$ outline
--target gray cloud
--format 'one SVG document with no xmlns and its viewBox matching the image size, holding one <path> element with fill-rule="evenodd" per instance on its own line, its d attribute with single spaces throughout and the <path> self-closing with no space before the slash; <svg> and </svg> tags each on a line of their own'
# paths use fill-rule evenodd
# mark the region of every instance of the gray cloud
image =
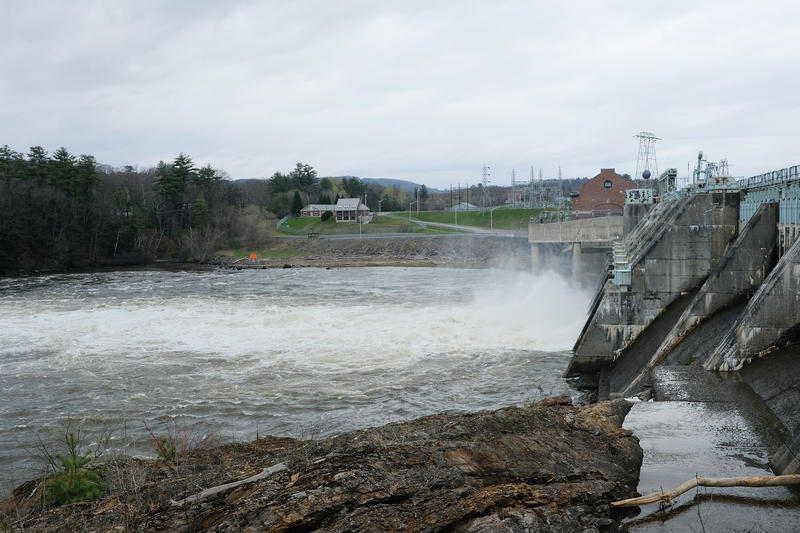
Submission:
<svg viewBox="0 0 800 533">
<path fill-rule="evenodd" d="M 620 2 L 520 2 L 499 2 L 170 2 L 2 2 L 0 42 L 5 58 L 0 85 L 0 142 L 21 151 L 34 144 L 93 154 L 104 163 L 150 165 L 184 151 L 237 177 L 265 176 L 304 160 L 318 168 L 322 175 L 349 174 L 410 179 L 436 186 L 478 180 L 483 161 L 493 165 L 495 183 L 509 183 L 512 166 L 525 178 L 531 164 L 553 177 L 561 164 L 565 176 L 591 176 L 607 165 L 632 173 L 637 147 L 631 136 L 644 128 L 664 139 L 657 144 L 660 169 L 673 165 L 683 172 L 698 148 L 714 159 L 728 157 L 736 174 L 747 175 L 800 162 L 799 65 L 794 43 L 800 24 L 800 9 L 792 2 L 649 2 L 636 5 Z"/>
</svg>

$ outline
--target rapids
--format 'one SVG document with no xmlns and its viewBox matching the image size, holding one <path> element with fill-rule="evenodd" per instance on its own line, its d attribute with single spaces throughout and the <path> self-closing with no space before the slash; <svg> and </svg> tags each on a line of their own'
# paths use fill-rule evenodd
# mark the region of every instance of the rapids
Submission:
<svg viewBox="0 0 800 533">
<path fill-rule="evenodd" d="M 443 411 L 471 411 L 524 403 L 546 395 L 570 392 L 561 376 L 569 358 L 569 351 L 585 319 L 588 296 L 553 273 L 536 277 L 514 271 L 435 268 L 370 268 L 168 272 L 156 270 L 119 271 L 0 279 L 0 492 L 32 476 L 41 465 L 32 453 L 39 439 L 57 438 L 67 419 L 81 421 L 88 434 L 113 425 L 112 447 L 129 453 L 153 455 L 146 425 L 157 432 L 172 423 L 200 434 L 213 434 L 225 440 L 244 440 L 267 434 L 313 438 Z"/>
</svg>

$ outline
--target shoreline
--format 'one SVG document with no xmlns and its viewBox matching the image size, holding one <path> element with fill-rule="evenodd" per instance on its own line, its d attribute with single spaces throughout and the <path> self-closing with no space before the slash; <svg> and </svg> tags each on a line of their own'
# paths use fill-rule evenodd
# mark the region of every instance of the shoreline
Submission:
<svg viewBox="0 0 800 533">
<path fill-rule="evenodd" d="M 40 499 L 41 484 L 34 479 L 17 487 L 10 499 L 0 503 L 0 513 L 10 528 L 41 531 L 78 530 L 200 530 L 235 531 L 249 529 L 264 531 L 315 530 L 503 531 L 522 523 L 529 531 L 620 530 L 624 518 L 632 514 L 631 510 L 609 508 L 609 502 L 634 495 L 643 454 L 635 435 L 620 426 L 632 404 L 622 399 L 585 406 L 572 406 L 569 397 L 557 397 L 531 405 L 464 414 L 441 413 L 347 433 L 321 440 L 263 437 L 254 441 L 193 450 L 172 460 L 112 457 L 94 465 L 107 487 L 102 498 L 43 510 Z"/>
<path fill-rule="evenodd" d="M 4 272 L 2 276 L 9 278 L 91 272 L 134 270 L 153 268 L 165 270 L 201 270 L 217 268 L 252 268 L 317 267 L 322 268 L 388 266 L 406 267 L 419 266 L 433 267 L 442 266 L 457 268 L 499 268 L 521 270 L 530 269 L 530 253 L 527 241 L 504 239 L 466 239 L 446 236 L 437 238 L 413 237 L 399 239 L 387 237 L 364 239 L 356 237 L 349 238 L 313 240 L 301 239 L 288 241 L 274 240 L 261 247 L 250 248 L 255 252 L 269 252 L 269 257 L 260 257 L 255 260 L 244 258 L 236 259 L 232 251 L 219 250 L 205 261 L 184 261 L 168 258 L 140 261 L 119 262 L 107 261 L 101 264 L 71 268 L 31 268 L 24 271 Z"/>
</svg>

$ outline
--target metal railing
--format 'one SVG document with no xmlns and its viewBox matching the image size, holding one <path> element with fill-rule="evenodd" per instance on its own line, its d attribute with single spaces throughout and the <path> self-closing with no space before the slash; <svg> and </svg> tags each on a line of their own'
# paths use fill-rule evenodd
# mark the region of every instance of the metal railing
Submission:
<svg viewBox="0 0 800 533">
<path fill-rule="evenodd" d="M 755 188 L 789 181 L 800 180 L 800 165 L 793 166 L 738 180 L 739 183 L 742 188 Z"/>
</svg>

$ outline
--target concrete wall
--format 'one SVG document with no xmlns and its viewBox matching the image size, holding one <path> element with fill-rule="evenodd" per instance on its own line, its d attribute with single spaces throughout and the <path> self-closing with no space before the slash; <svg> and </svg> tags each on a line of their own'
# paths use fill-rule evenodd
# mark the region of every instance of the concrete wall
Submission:
<svg viewBox="0 0 800 533">
<path fill-rule="evenodd" d="M 711 192 L 702 193 L 657 205 L 625 239 L 624 243 L 631 263 L 631 287 L 619 287 L 608 281 L 604 287 L 597 306 L 575 346 L 573 358 L 567 371 L 567 376 L 597 371 L 613 362 L 663 310 L 685 293 L 699 287 L 712 270 L 716 267 L 726 248 L 737 232 L 739 193 Z"/>
<path fill-rule="evenodd" d="M 737 322 L 724 338 L 705 365 L 707 369 L 726 371 L 738 370 L 755 358 L 763 355 L 784 337 L 792 334 L 794 329 L 800 322 L 800 240 L 797 240 L 781 258 L 750 301 Z"/>
<path fill-rule="evenodd" d="M 729 247 L 717 266 L 685 309 L 680 317 L 655 351 L 651 351 L 646 360 L 640 363 L 636 375 L 611 388 L 612 393 L 629 394 L 645 377 L 647 373 L 657 365 L 691 332 L 701 323 L 723 309 L 754 293 L 762 283 L 775 262 L 776 228 L 778 206 L 774 203 L 762 205 L 753 217 L 746 223 L 735 240 Z M 707 358 L 705 354 L 699 353 L 693 356 L 703 361 Z"/>
<path fill-rule="evenodd" d="M 640 223 L 655 206 L 657 204 L 631 204 L 629 205 L 625 205 L 624 209 L 623 224 L 623 235 L 627 235 L 631 233 L 635 227 Z"/>
<path fill-rule="evenodd" d="M 528 224 L 528 239 L 530 243 L 581 242 L 611 242 L 622 237 L 623 231 L 623 217 L 617 216 L 608 216 L 544 224 Z"/>
</svg>

